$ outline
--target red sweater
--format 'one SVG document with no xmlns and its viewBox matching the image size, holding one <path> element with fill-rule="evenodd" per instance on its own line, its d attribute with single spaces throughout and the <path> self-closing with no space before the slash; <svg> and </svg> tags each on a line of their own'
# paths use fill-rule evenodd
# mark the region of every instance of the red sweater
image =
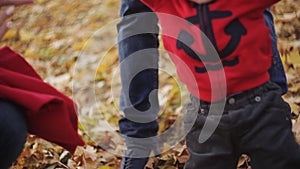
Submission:
<svg viewBox="0 0 300 169">
<path fill-rule="evenodd" d="M 26 116 L 28 129 L 29 133 L 36 135 L 57 144 L 62 146 L 73 153 L 77 146 L 85 144 L 77 132 L 77 123 L 78 123 L 75 103 L 69 98 L 48 84 L 44 82 L 38 74 L 34 70 L 19 54 L 14 52 L 9 47 L 0 48 L 0 98 L 11 101 L 23 107 L 25 116 Z"/>
<path fill-rule="evenodd" d="M 232 0 L 228 1 L 222 0 L 218 0 L 213 3 L 202 5 L 197 5 L 186 0 L 143 0 L 141 1 L 151 8 L 157 15 L 162 28 L 162 35 L 165 48 L 169 53 L 177 68 L 177 72 L 180 79 L 186 84 L 188 89 L 192 94 L 205 101 L 217 101 L 229 95 L 247 90 L 258 86 L 269 80 L 268 70 L 271 65 L 272 52 L 271 45 L 271 39 L 269 35 L 269 29 L 265 24 L 263 16 L 264 10 L 279 0 L 254 0 L 250 1 L 238 0 Z M 210 42 L 205 40 L 205 34 Z M 203 45 L 210 43 L 212 45 Z"/>
</svg>

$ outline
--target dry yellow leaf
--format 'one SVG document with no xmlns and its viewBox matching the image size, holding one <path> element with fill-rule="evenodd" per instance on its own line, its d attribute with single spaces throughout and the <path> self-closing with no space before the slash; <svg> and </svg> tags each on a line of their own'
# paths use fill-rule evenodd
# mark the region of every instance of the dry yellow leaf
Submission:
<svg viewBox="0 0 300 169">
<path fill-rule="evenodd" d="M 15 30 L 12 29 L 8 30 L 3 38 L 3 40 L 7 40 L 12 38 L 16 36 L 16 30 Z"/>
<path fill-rule="evenodd" d="M 41 4 L 42 3 L 46 2 L 48 0 L 36 0 L 36 2 Z"/>
<path fill-rule="evenodd" d="M 28 41 L 32 40 L 34 36 L 33 37 L 32 32 L 22 29 L 21 29 L 19 33 L 20 37 L 20 40 L 23 41 Z"/>
</svg>

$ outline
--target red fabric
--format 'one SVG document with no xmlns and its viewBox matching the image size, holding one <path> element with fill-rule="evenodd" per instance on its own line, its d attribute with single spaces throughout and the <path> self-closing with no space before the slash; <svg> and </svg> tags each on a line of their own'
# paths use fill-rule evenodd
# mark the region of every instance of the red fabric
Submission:
<svg viewBox="0 0 300 169">
<path fill-rule="evenodd" d="M 253 88 L 262 84 L 269 80 L 268 70 L 271 65 L 272 52 L 271 47 L 271 39 L 269 35 L 269 29 L 265 24 L 263 13 L 266 8 L 279 0 L 257 0 L 253 1 L 233 0 L 219 0 L 209 4 L 196 6 L 195 3 L 185 0 L 140 0 L 152 9 L 157 15 L 162 28 L 162 35 L 165 48 L 169 53 L 177 68 L 179 78 L 184 82 L 191 93 L 201 99 L 207 101 L 218 101 L 226 96 Z M 205 56 L 200 61 L 192 57 L 178 45 L 178 38 L 183 31 L 187 32 L 194 38 L 188 42 L 192 43 L 189 47 L 198 53 Z M 218 52 L 221 59 L 217 61 L 210 59 L 211 55 L 209 50 L 206 50 L 204 46 L 204 37 L 201 31 L 205 33 Z M 213 67 L 212 69 L 202 73 L 204 67 Z M 221 55 L 223 49 L 229 51 L 225 54 Z M 212 96 L 213 89 L 216 95 Z M 222 94 L 222 88 L 226 89 Z M 229 43 L 231 46 L 226 49 Z M 223 64 L 223 68 L 217 68 L 221 66 Z M 174 16 L 178 17 L 177 20 Z M 225 79 L 223 78 L 225 73 Z"/>
<path fill-rule="evenodd" d="M 9 100 L 23 107 L 25 115 L 27 119 L 28 128 L 28 132 L 35 135 L 57 144 L 74 153 L 76 147 L 84 145 L 82 138 L 78 135 L 77 130 L 78 129 L 77 125 L 78 121 L 76 111 L 76 105 L 72 100 L 48 84 L 44 82 L 31 66 L 17 53 L 13 51 L 8 47 L 4 47 L 0 49 L 0 98 Z"/>
</svg>

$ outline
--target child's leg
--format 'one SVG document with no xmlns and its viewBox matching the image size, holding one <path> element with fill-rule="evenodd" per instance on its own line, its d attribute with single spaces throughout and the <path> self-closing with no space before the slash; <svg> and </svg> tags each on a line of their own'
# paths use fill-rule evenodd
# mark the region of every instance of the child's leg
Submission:
<svg viewBox="0 0 300 169">
<path fill-rule="evenodd" d="M 193 113 L 195 116 L 195 111 L 198 111 L 198 108 L 195 108 L 195 101 L 198 99 L 192 98 L 192 102 L 187 108 L 188 113 L 185 119 L 185 126 L 189 126 L 191 124 L 195 121 L 195 122 L 188 134 L 186 138 L 186 142 L 190 156 L 188 160 L 185 165 L 185 169 L 236 169 L 237 164 L 240 154 L 236 151 L 235 146 L 234 140 L 232 140 L 231 122 L 228 114 L 224 114 L 218 127 L 212 135 L 207 141 L 203 143 L 199 143 L 198 138 L 199 140 L 200 133 L 202 129 L 206 119 L 206 114 L 209 109 L 200 109 L 201 112 L 198 114 L 197 119 L 193 118 Z"/>
<path fill-rule="evenodd" d="M 0 99 L 0 168 L 3 169 L 7 169 L 16 159 L 21 152 L 26 141 L 27 133 L 26 121 L 23 115 L 18 106 L 15 105 L 10 102 L 6 101 L 4 101 Z"/>
<path fill-rule="evenodd" d="M 248 119 L 242 124 L 245 126 L 249 125 L 247 130 L 242 125 L 239 127 L 241 136 L 241 142 L 240 146 L 242 151 L 246 152 L 251 157 L 251 165 L 253 169 L 261 169 L 265 168 L 276 169 L 300 169 L 300 146 L 296 142 L 291 131 L 290 110 L 288 104 L 283 101 L 281 97 L 281 93 L 279 88 L 273 84 L 268 84 L 268 90 L 256 101 L 260 101 L 247 106 L 253 107 L 250 112 L 244 111 L 242 119 Z M 247 118 L 247 113 L 249 113 Z"/>
<path fill-rule="evenodd" d="M 190 158 L 188 160 L 185 165 L 185 169 L 223 169 L 221 168 L 228 169 L 236 169 L 237 163 L 239 158 L 239 154 L 237 154 L 234 150 L 233 144 L 230 136 L 230 132 L 218 130 L 208 140 L 202 144 L 198 143 L 198 139 L 200 134 L 200 129 L 196 130 L 192 129 L 194 130 L 188 134 L 187 139 L 187 144 L 188 150 L 190 154 Z"/>
</svg>

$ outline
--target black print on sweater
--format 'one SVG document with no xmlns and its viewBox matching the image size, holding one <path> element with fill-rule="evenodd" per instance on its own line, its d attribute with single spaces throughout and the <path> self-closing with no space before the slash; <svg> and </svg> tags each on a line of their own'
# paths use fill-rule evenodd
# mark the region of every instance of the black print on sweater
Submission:
<svg viewBox="0 0 300 169">
<path fill-rule="evenodd" d="M 239 60 L 237 56 L 233 59 L 229 60 L 224 59 L 231 55 L 235 50 L 238 46 L 241 40 L 242 36 L 246 35 L 247 31 L 241 22 L 237 18 L 228 24 L 224 29 L 224 33 L 231 37 L 226 46 L 222 49 L 218 50 L 215 37 L 212 26 L 212 20 L 216 19 L 220 19 L 232 16 L 232 13 L 229 11 L 210 11 L 207 5 L 196 5 L 197 11 L 197 15 L 190 17 L 184 18 L 192 24 L 191 26 L 199 24 L 201 31 L 208 37 L 203 39 L 202 39 L 206 54 L 201 54 L 196 51 L 192 49 L 192 45 L 194 44 L 195 40 L 192 34 L 189 33 L 188 30 L 181 30 L 178 36 L 177 41 L 177 50 L 184 50 L 185 53 L 192 58 L 198 61 L 205 63 L 205 67 L 195 67 L 195 71 L 198 73 L 205 73 L 209 70 L 218 70 L 225 66 L 234 66 L 238 64 Z M 219 56 L 215 56 L 212 54 L 216 49 Z M 222 63 L 216 64 L 221 58 Z"/>
</svg>

